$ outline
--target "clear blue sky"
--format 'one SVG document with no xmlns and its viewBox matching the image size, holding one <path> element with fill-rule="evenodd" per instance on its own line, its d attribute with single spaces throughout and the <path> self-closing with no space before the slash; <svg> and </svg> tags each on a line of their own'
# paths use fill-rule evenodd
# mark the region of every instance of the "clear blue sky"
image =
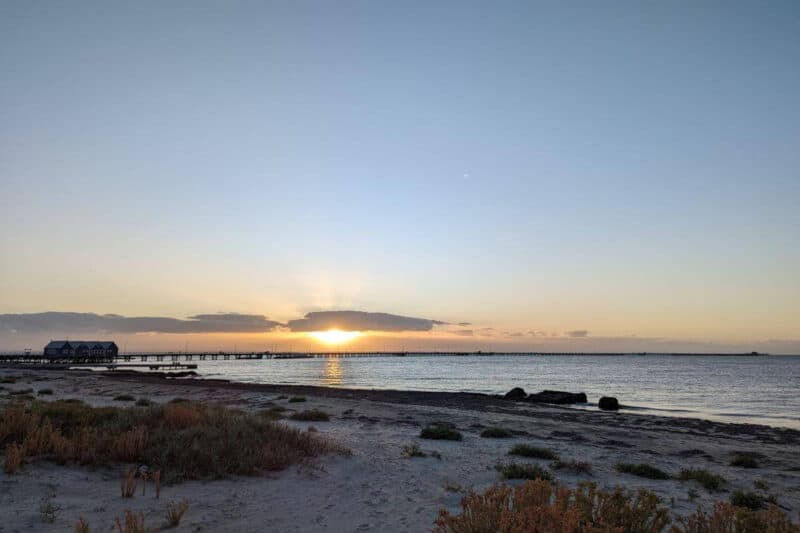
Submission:
<svg viewBox="0 0 800 533">
<path fill-rule="evenodd" d="M 773 339 L 791 343 L 800 335 L 800 2 L 56 2 L 4 1 L 0 6 L 0 313 L 67 311 L 174 317 L 219 312 L 262 314 L 282 322 L 316 311 L 351 309 L 391 313 L 496 329 L 484 342 L 533 342 L 532 330 L 563 337 L 567 331 L 586 330 L 583 344 L 633 336 L 750 346 Z M 0 331 L 0 341 L 15 345 L 14 334 Z"/>
</svg>

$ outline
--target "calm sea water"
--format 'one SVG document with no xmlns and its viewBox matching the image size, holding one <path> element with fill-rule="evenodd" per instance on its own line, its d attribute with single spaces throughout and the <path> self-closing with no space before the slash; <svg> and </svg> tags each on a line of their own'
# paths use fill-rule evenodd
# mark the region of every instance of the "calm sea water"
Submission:
<svg viewBox="0 0 800 533">
<path fill-rule="evenodd" d="M 517 385 L 529 392 L 551 389 L 587 392 L 590 404 L 581 408 L 594 408 L 601 394 L 615 396 L 631 410 L 662 415 L 692 417 L 731 422 L 749 422 L 800 429 L 800 356 L 761 356 L 749 357 L 703 356 L 435 356 L 416 355 L 404 357 L 306 359 L 243 361 L 205 361 L 199 363 L 199 371 L 206 377 L 217 377 L 252 383 L 294 384 L 355 388 L 504 393 Z"/>
</svg>

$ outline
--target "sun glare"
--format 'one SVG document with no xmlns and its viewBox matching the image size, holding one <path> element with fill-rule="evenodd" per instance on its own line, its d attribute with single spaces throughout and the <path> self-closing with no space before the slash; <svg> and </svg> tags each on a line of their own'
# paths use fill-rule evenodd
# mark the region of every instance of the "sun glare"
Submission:
<svg viewBox="0 0 800 533">
<path fill-rule="evenodd" d="M 332 330 L 312 332 L 309 335 L 318 340 L 327 344 L 338 344 L 350 341 L 362 335 L 357 331 L 344 331 L 336 329 L 330 329 Z"/>
</svg>

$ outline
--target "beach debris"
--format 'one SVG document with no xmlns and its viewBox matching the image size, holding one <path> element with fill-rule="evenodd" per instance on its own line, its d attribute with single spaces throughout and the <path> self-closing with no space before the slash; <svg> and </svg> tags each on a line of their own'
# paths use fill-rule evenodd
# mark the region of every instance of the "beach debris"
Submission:
<svg viewBox="0 0 800 533">
<path fill-rule="evenodd" d="M 598 403 L 599 408 L 603 410 L 619 410 L 619 404 L 617 398 L 604 396 L 605 397 L 601 397 Z"/>
</svg>

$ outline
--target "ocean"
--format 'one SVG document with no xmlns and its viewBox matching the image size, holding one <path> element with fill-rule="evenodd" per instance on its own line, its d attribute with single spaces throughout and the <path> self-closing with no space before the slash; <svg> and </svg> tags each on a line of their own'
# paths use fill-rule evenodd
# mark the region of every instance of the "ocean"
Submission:
<svg viewBox="0 0 800 533">
<path fill-rule="evenodd" d="M 615 356 L 593 355 L 569 356 L 508 355 L 488 356 L 454 356 L 421 354 L 402 357 L 271 359 L 244 361 L 200 361 L 198 370 L 203 376 L 254 383 L 295 384 L 353 388 L 490 393 L 501 394 L 518 385 L 529 392 L 551 389 L 586 393 L 590 403 L 575 408 L 594 409 L 601 395 L 616 396 L 625 407 L 623 411 L 708 419 L 726 422 L 751 423 L 800 429 L 800 356 L 727 356 L 633 355 Z"/>
</svg>

